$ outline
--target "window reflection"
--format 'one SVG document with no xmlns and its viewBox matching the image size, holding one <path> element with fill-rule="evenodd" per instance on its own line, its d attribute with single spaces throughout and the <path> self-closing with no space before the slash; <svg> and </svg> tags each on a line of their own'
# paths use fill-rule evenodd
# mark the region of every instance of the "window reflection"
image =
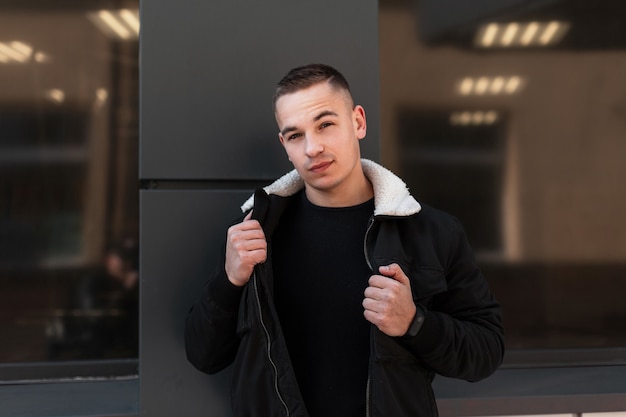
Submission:
<svg viewBox="0 0 626 417">
<path fill-rule="evenodd" d="M 417 9 L 414 1 L 390 0 L 380 1 L 380 55 L 383 162 L 400 173 L 419 200 L 457 215 L 462 220 L 490 285 L 503 306 L 508 349 L 626 348 L 626 305 L 620 299 L 626 290 L 626 224 L 622 221 L 626 206 L 624 190 L 626 143 L 626 37 L 620 17 L 626 12 L 626 3 L 618 1 L 592 2 L 556 1 L 539 8 L 515 2 L 490 3 L 495 10 L 480 10 L 488 5 L 451 0 L 421 0 Z M 483 123 L 489 111 L 494 123 Z M 508 81 L 516 80 L 507 93 Z M 513 3 L 520 7 L 507 9 Z"/>
<path fill-rule="evenodd" d="M 138 182 L 137 178 L 138 142 L 138 1 L 126 2 L 123 8 L 109 12 L 127 26 L 130 35 L 121 39 L 94 22 L 93 16 L 106 9 L 97 1 L 48 4 L 28 2 L 0 7 L 0 332 L 4 336 L 0 348 L 0 363 L 33 362 L 64 360 L 137 357 L 137 290 Z"/>
<path fill-rule="evenodd" d="M 138 353 L 138 247 L 135 239 L 127 238 L 122 241 L 107 248 L 101 267 L 84 274 L 70 289 L 67 306 L 57 311 L 46 326 L 46 331 L 49 341 L 49 358 L 53 360 L 62 359 L 85 359 L 123 357 L 136 357 Z"/>
</svg>

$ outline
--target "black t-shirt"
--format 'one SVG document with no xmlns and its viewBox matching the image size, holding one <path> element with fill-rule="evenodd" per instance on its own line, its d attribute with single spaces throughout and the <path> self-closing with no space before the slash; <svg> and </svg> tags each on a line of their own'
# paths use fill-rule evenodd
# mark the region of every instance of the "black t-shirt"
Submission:
<svg viewBox="0 0 626 417">
<path fill-rule="evenodd" d="M 365 262 L 364 239 L 368 222 L 374 211 L 374 199 L 354 207 L 328 208 L 312 205 L 302 191 L 282 217 L 271 241 L 274 272 L 274 294 L 276 306 L 294 369 L 310 417 L 364 417 L 369 353 L 369 323 L 364 319 L 362 303 L 368 280 L 372 273 Z"/>
</svg>

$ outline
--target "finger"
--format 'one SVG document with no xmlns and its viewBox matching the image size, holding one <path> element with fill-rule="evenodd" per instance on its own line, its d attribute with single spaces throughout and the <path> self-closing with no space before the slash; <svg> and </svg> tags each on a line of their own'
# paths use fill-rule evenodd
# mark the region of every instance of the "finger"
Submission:
<svg viewBox="0 0 626 417">
<path fill-rule="evenodd" d="M 246 221 L 250 220 L 252 216 L 253 210 L 250 210 L 246 216 L 244 217 L 244 221 Z"/>
<path fill-rule="evenodd" d="M 388 288 L 398 282 L 394 278 L 390 279 L 390 277 L 379 275 L 373 275 L 369 278 L 368 283 L 368 285 L 375 288 L 384 289 Z"/>
<path fill-rule="evenodd" d="M 235 226 L 239 229 L 242 230 L 262 230 L 262 228 L 258 220 L 244 220 L 243 222 Z"/>
<path fill-rule="evenodd" d="M 243 254 L 242 259 L 244 262 L 248 262 L 254 264 L 254 265 L 265 262 L 267 254 L 266 250 L 264 249 L 257 249 L 253 250 L 250 250 Z"/>
<path fill-rule="evenodd" d="M 237 236 L 243 239 L 260 238 L 264 238 L 264 234 L 263 230 L 258 221 L 254 220 L 250 220 L 231 226 L 228 231 L 228 235 Z"/>
<path fill-rule="evenodd" d="M 369 310 L 364 310 L 363 314 L 366 320 L 373 324 L 377 325 L 378 323 L 377 317 L 376 313 L 373 312 Z"/>
<path fill-rule="evenodd" d="M 235 248 L 239 250 L 252 250 L 264 248 L 267 246 L 267 242 L 263 235 L 257 232 L 243 232 L 239 233 L 234 233 L 230 238 L 228 244 Z"/>
<path fill-rule="evenodd" d="M 377 302 L 370 298 L 366 298 L 362 301 L 362 305 L 364 309 L 364 310 L 376 313 L 376 308 L 378 304 Z"/>
<path fill-rule="evenodd" d="M 364 296 L 366 299 L 379 300 L 383 299 L 383 290 L 380 288 L 369 286 L 364 292 Z M 387 278 L 383 278 L 387 280 L 389 279 Z"/>
<path fill-rule="evenodd" d="M 393 264 L 381 266 L 378 271 L 383 275 L 387 277 L 392 278 L 402 283 L 407 283 L 409 282 L 408 278 L 404 272 L 401 268 L 397 263 L 393 263 Z"/>
</svg>

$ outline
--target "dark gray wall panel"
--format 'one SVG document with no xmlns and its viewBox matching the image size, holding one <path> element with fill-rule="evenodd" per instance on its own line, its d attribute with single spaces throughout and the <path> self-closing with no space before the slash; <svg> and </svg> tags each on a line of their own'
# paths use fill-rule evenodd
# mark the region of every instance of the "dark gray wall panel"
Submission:
<svg viewBox="0 0 626 417">
<path fill-rule="evenodd" d="M 141 191 L 141 320 L 140 383 L 141 415 L 151 417 L 194 416 L 231 416 L 228 392 L 228 370 L 215 376 L 204 375 L 187 362 L 184 350 L 184 322 L 188 309 L 197 298 L 206 279 L 215 266 L 224 241 L 227 225 L 240 214 L 239 206 L 250 195 L 251 191 Z"/>
<path fill-rule="evenodd" d="M 365 106 L 368 117 L 368 138 L 361 144 L 364 156 L 377 160 L 379 152 L 378 6 L 376 1 L 350 0 L 287 1 L 283 0 L 251 1 L 152 0 L 141 3 L 141 140 L 140 177 L 144 179 L 268 179 L 277 177 L 290 167 L 277 138 L 277 130 L 271 108 L 271 99 L 276 82 L 292 67 L 313 62 L 323 62 L 335 66 L 345 74 L 352 86 L 356 101 Z"/>
</svg>

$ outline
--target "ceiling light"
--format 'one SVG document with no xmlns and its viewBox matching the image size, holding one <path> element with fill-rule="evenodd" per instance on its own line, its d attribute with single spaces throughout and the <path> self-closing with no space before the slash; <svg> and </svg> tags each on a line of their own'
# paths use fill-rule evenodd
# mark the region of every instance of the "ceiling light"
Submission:
<svg viewBox="0 0 626 417">
<path fill-rule="evenodd" d="M 499 76 L 494 78 L 490 85 L 489 92 L 492 94 L 496 95 L 500 94 L 505 84 L 505 80 L 504 77 Z"/>
<path fill-rule="evenodd" d="M 34 60 L 39 63 L 44 63 L 49 61 L 50 59 L 50 57 L 46 54 L 42 52 L 38 51 L 33 56 Z"/>
<path fill-rule="evenodd" d="M 484 95 L 487 90 L 489 86 L 490 82 L 489 78 L 485 77 L 480 77 L 476 83 L 474 89 L 474 94 L 479 95 Z"/>
<path fill-rule="evenodd" d="M 130 30 L 123 24 L 119 21 L 117 17 L 110 12 L 106 10 L 101 10 L 98 14 L 98 18 L 102 21 L 114 32 L 122 39 L 128 39 L 131 35 Z"/>
<path fill-rule="evenodd" d="M 139 13 L 137 9 L 123 9 L 119 10 L 101 10 L 97 12 L 91 12 L 86 15 L 106 36 L 114 39 L 129 40 L 134 40 L 138 38 L 140 26 L 139 19 Z"/>
<path fill-rule="evenodd" d="M 519 25 L 515 23 L 511 23 L 509 24 L 508 24 L 503 34 L 500 42 L 502 46 L 510 46 L 513 42 L 518 31 L 519 27 Z"/>
<path fill-rule="evenodd" d="M 568 23 L 559 21 L 543 22 L 530 22 L 492 23 L 481 26 L 478 30 L 474 42 L 477 47 L 486 48 L 534 47 L 545 47 L 557 44 L 564 37 L 570 26 Z"/>
<path fill-rule="evenodd" d="M 524 79 L 519 76 L 514 76 L 506 77 L 502 76 L 490 77 L 482 76 L 477 78 L 467 77 L 463 78 L 458 84 L 457 87 L 458 93 L 464 96 L 475 95 L 498 95 L 505 94 L 509 95 L 514 94 L 520 91 L 524 84 Z"/>
<path fill-rule="evenodd" d="M 507 94 L 514 94 L 519 88 L 521 84 L 521 78 L 517 76 L 514 76 L 509 78 L 505 85 L 504 90 Z"/>
<path fill-rule="evenodd" d="M 119 13 L 120 16 L 124 21 L 131 29 L 135 34 L 139 34 L 140 25 L 139 20 L 138 10 L 123 9 Z"/>
<path fill-rule="evenodd" d="M 535 37 L 538 32 L 539 28 L 539 24 L 536 22 L 530 22 L 524 30 L 522 35 L 520 39 L 520 44 L 523 46 L 527 46 L 531 44 L 535 39 Z"/>
<path fill-rule="evenodd" d="M 108 90 L 105 88 L 100 88 L 96 89 L 95 94 L 94 110 L 95 109 L 101 109 L 104 105 L 106 102 L 108 98 Z"/>
<path fill-rule="evenodd" d="M 543 32 L 539 38 L 539 42 L 543 45 L 550 45 L 558 32 L 560 28 L 560 23 L 555 21 L 551 22 L 545 27 Z"/>
<path fill-rule="evenodd" d="M 498 119 L 498 113 L 495 111 L 486 111 L 485 114 L 484 120 L 486 124 L 491 124 L 495 123 Z"/>
<path fill-rule="evenodd" d="M 30 57 L 32 53 L 33 48 L 31 46 L 19 41 L 12 41 L 10 45 L 13 49 L 17 51 L 26 57 Z"/>
<path fill-rule="evenodd" d="M 487 47 L 489 47 L 493 45 L 499 29 L 498 25 L 493 23 L 488 25 L 484 28 L 484 32 L 481 38 L 481 42 L 482 46 Z"/>
<path fill-rule="evenodd" d="M 56 103 L 61 104 L 65 99 L 65 93 L 63 90 L 59 89 L 51 89 L 45 92 L 45 94 L 47 98 Z"/>
<path fill-rule="evenodd" d="M 461 95 L 468 95 L 472 92 L 474 84 L 474 80 L 472 78 L 466 77 L 468 78 L 463 79 L 460 84 L 459 87 L 459 91 Z"/>
<path fill-rule="evenodd" d="M 0 43 L 0 56 L 3 58 L 2 61 L 5 62 L 15 61 L 20 63 L 24 63 L 30 60 L 30 58 L 32 51 L 32 47 L 22 42 L 15 41 L 8 43 Z"/>
<path fill-rule="evenodd" d="M 498 114 L 495 110 L 481 111 L 483 110 L 475 111 L 471 111 L 468 110 L 464 111 L 459 111 L 451 113 L 450 118 L 450 124 L 457 126 L 468 126 L 491 125 L 495 123 L 499 118 Z"/>
</svg>

